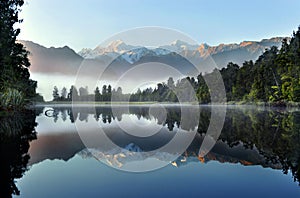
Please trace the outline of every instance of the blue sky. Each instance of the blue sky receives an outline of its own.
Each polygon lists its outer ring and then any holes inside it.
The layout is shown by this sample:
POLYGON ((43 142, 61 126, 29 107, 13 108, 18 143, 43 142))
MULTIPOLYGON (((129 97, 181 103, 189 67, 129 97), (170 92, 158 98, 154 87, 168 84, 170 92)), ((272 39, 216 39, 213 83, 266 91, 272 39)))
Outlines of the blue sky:
POLYGON ((244 40, 259 40, 276 36, 290 36, 295 29, 300 25, 300 0, 253 0, 249 1, 235 0, 186 0, 182 1, 160 0, 65 0, 24 0, 27 2, 24 6, 20 16, 25 20, 21 25, 21 33, 18 39, 31 40, 47 47, 53 46, 58 47, 67 45, 77 51, 83 48, 93 48, 112 35, 128 29, 144 26, 161 26, 175 29, 185 33, 200 43, 207 43, 210 45, 216 45, 222 43, 238 43, 244 40))

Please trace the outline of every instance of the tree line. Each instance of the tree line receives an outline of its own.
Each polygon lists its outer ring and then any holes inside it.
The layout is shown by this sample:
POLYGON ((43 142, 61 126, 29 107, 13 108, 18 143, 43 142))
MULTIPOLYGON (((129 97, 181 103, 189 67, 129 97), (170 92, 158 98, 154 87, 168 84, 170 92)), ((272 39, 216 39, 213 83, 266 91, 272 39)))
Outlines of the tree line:
POLYGON ((57 101, 64 100, 72 100, 72 93, 74 93, 74 98, 81 100, 109 101, 113 98, 114 101, 122 101, 143 102, 147 101, 172 102, 185 101, 191 101, 194 93, 201 104, 210 103, 210 92, 209 88, 205 82, 205 78, 212 78, 215 72, 220 72, 224 83, 227 101, 267 102, 284 105, 288 102, 300 102, 300 25, 297 31, 293 33, 291 40, 283 39, 281 49, 274 46, 267 50, 255 61, 245 61, 241 66, 231 62, 225 67, 220 70, 216 69, 210 73, 200 74, 196 77, 188 77, 175 81, 171 76, 166 82, 158 83, 154 89, 150 87, 143 90, 139 89, 134 94, 122 94, 122 88, 112 89, 111 85, 103 85, 101 92, 98 86, 95 90, 93 94, 88 94, 87 88, 80 87, 78 91, 73 85, 67 94, 66 88, 62 88, 60 96, 58 90, 55 86, 53 93, 53 100, 57 101), (194 91, 187 91, 187 87, 192 87, 194 91))
POLYGON ((173 78, 171 76, 166 83, 158 83, 156 88, 152 88, 150 87, 143 90, 139 89, 134 93, 130 94, 123 92, 121 87, 114 88, 110 85, 103 85, 101 91, 99 87, 92 91, 94 92, 89 94, 88 87, 80 87, 78 90, 73 84, 70 88, 68 92, 66 87, 64 87, 60 90, 55 85, 52 93, 53 101, 119 101, 142 102, 150 101, 167 102, 179 102, 177 97, 180 93, 185 101, 190 101, 191 96, 186 96, 185 90, 189 82, 190 78, 178 80, 175 85, 173 78), (176 95, 174 91, 174 90, 176 90, 176 95))
POLYGON ((129 94, 122 94, 122 90, 120 86, 116 89, 112 89, 112 85, 103 85, 101 92, 99 87, 97 87, 93 92, 95 93, 90 94, 88 90, 88 87, 80 87, 78 90, 73 84, 67 92, 67 87, 63 87, 60 91, 55 85, 54 87, 52 95, 53 97, 53 101, 70 101, 74 100, 79 101, 111 101, 111 99, 112 95, 116 96, 120 96, 119 101, 125 100, 126 99, 124 98, 129 96, 129 94))

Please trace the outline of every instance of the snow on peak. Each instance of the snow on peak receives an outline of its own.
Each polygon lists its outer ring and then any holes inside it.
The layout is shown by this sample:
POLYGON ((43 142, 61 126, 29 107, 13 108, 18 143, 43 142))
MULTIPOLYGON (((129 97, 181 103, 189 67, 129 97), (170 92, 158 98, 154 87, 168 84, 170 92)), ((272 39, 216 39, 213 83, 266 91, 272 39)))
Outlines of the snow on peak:
POLYGON ((210 46, 205 43, 199 45, 195 44, 191 44, 185 41, 180 40, 176 40, 169 44, 155 48, 148 48, 141 46, 135 46, 127 44, 122 40, 115 40, 111 42, 106 46, 100 45, 94 49, 82 49, 78 54, 85 58, 94 58, 105 59, 110 58, 112 59, 119 58, 131 64, 135 63, 145 56, 149 55, 152 56, 163 56, 169 54, 173 52, 180 54, 186 57, 197 57, 205 58, 211 55, 224 52, 226 51, 239 50, 240 48, 244 48, 251 52, 262 51, 269 46, 282 44, 278 41, 283 38, 273 38, 271 39, 265 39, 260 42, 248 41, 241 42, 240 44, 232 43, 234 44, 222 44, 215 46, 210 46))
POLYGON ((182 45, 189 45, 187 42, 179 40, 176 40, 172 42, 171 45, 181 46, 182 45))
POLYGON ((178 40, 175 41, 170 44, 178 47, 182 50, 195 50, 199 47, 198 46, 197 44, 190 44, 184 41, 178 40))
POLYGON ((123 52, 129 50, 133 48, 133 46, 130 46, 126 44, 126 43, 121 40, 118 40, 110 42, 108 46, 106 47, 106 51, 111 52, 119 52, 117 53, 123 52))
POLYGON ((178 155, 178 153, 170 153, 157 151, 143 152, 143 150, 137 145, 133 143, 130 143, 123 148, 117 147, 110 150, 104 150, 100 148, 93 148, 85 149, 79 152, 78 155, 85 159, 88 158, 95 157, 97 160, 102 161, 112 166, 117 167, 121 167, 128 163, 132 162, 143 161, 147 159, 148 158, 154 158, 158 160, 166 162, 170 162, 176 159, 178 155))
POLYGON ((168 45, 160 46, 159 48, 167 49, 168 50, 172 52, 176 52, 179 53, 183 51, 191 51, 195 50, 200 46, 196 45, 193 45, 188 43, 184 41, 178 40, 173 41, 170 45, 168 45))
POLYGON ((146 55, 147 54, 152 54, 154 53, 150 50, 144 47, 140 47, 142 48, 136 48, 129 51, 127 51, 120 56, 128 62, 128 63, 132 64, 140 60, 140 58, 146 55))
POLYGON ((161 48, 160 47, 153 50, 154 51, 156 55, 160 56, 161 55, 166 55, 171 53, 171 51, 167 49, 161 48))
POLYGON ((110 46, 117 46, 123 44, 124 44, 126 43, 122 40, 116 40, 111 42, 107 45, 110 46))
POLYGON ((77 53, 84 58, 91 59, 92 58, 96 58, 94 57, 98 55, 94 53, 92 49, 88 48, 83 48, 82 50, 77 53))

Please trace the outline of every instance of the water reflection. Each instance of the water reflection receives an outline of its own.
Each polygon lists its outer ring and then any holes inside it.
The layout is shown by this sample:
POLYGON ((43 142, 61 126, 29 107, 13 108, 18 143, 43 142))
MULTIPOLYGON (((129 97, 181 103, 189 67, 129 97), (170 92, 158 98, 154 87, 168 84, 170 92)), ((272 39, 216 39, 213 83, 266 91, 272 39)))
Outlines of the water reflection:
MULTIPOLYGON (((9 197, 13 194, 20 194, 14 179, 21 178, 30 166, 48 159, 57 159, 67 161, 76 155, 86 159, 95 155, 104 159, 114 166, 122 166, 131 160, 143 160, 148 156, 137 155, 142 151, 150 151, 168 142, 181 129, 188 131, 196 129, 198 132, 190 145, 180 157, 172 161, 173 167, 181 167, 193 162, 206 163, 210 161, 237 163, 247 166, 257 165, 276 170, 281 170, 284 174, 291 173, 295 182, 299 184, 300 174, 299 170, 300 154, 300 111, 293 109, 272 109, 249 107, 228 107, 223 130, 216 144, 210 152, 204 157, 197 156, 199 149, 209 125, 212 107, 203 105, 200 109, 200 119, 196 120, 193 116, 184 117, 188 122, 183 125, 181 119, 181 108, 177 106, 167 106, 165 119, 158 111, 149 111, 149 106, 136 106, 128 108, 120 106, 113 112, 109 106, 102 106, 95 109, 87 106, 74 108, 61 106, 55 107, 38 107, 33 110, 16 114, 12 116, 0 117, 0 155, 1 159, 0 176, 0 197, 9 197), (104 143, 100 147, 97 143, 89 145, 92 149, 88 151, 82 142, 74 124, 75 122, 85 124, 87 133, 93 140, 95 128, 89 127, 91 123, 98 123, 101 127, 106 128, 108 136, 118 145, 124 149, 114 151, 104 143), (133 119, 143 124, 148 128, 162 126, 162 132, 151 139, 145 138, 135 138, 119 129, 119 123, 126 124, 129 119, 133 119), (35 128, 38 134, 35 133, 35 128)), ((170 156, 165 154, 158 160, 168 160, 170 156)), ((187 111, 193 112, 193 109, 188 107, 187 111)), ((135 126, 129 126, 134 130, 135 126)))
MULTIPOLYGON (((193 108, 184 108, 188 111, 187 116, 191 116, 189 117, 181 118, 181 106, 174 106, 167 108, 167 114, 166 119, 162 118, 159 111, 152 111, 150 115, 149 110, 149 106, 130 106, 129 109, 125 106, 114 107, 114 113, 110 106, 103 106, 94 108, 86 106, 82 107, 79 106, 75 108, 60 106, 61 107, 49 108, 45 110, 45 115, 53 118, 54 123, 59 119, 66 121, 67 117, 73 124, 76 120, 88 122, 89 115, 93 115, 93 118, 97 121, 110 124, 111 122, 116 120, 121 122, 124 115, 135 115, 137 119, 141 120, 142 119, 151 120, 153 116, 158 124, 167 126, 170 131, 173 131, 174 127, 178 128, 180 127, 187 131, 196 129, 198 121, 193 115, 196 110, 193 108), (185 119, 185 125, 181 127, 181 119, 185 119)), ((201 126, 206 126, 205 132, 209 124, 210 112, 211 111, 207 111, 210 107, 204 107, 205 111, 201 111, 201 118, 200 120, 202 124, 201 126), (205 117, 207 118, 205 120, 201 119, 205 117)))
POLYGON ((271 166, 275 166, 286 174, 289 170, 291 171, 295 181, 299 183, 300 175, 299 165, 300 161, 300 112, 292 110, 287 111, 283 109, 273 109, 257 111, 253 109, 245 109, 241 110, 233 110, 228 112, 227 118, 220 139, 232 148, 242 143, 244 148, 249 149, 257 149, 264 158, 265 167, 271 166))
POLYGON ((30 157, 28 153, 29 146, 29 142, 36 139, 36 134, 34 129, 36 125, 35 118, 35 111, 25 111, 23 112, 17 112, 10 116, 0 117, 0 156, 1 160, 0 171, 0 197, 11 197, 13 193, 15 195, 19 195, 20 192, 15 183, 15 179, 22 177, 24 173, 27 169, 28 162, 30 157))
MULTIPOLYGON (((294 109, 289 110, 285 109, 272 109, 249 107, 228 107, 226 118, 222 132, 217 143, 210 153, 203 158, 198 157, 199 146, 201 145, 209 124, 211 112, 211 107, 205 106, 200 108, 200 121, 196 120, 192 117, 185 118, 189 123, 181 126, 181 112, 180 107, 172 106, 166 108, 167 112, 167 119, 161 119, 160 114, 149 113, 149 107, 145 106, 131 106, 128 111, 126 108, 121 106, 117 108, 117 113, 112 114, 112 109, 108 106, 102 106, 95 109, 87 107, 80 107, 73 109, 69 107, 56 107, 52 109, 54 112, 49 115, 54 122, 58 120, 66 121, 68 118, 71 123, 78 122, 90 122, 95 121, 102 124, 103 127, 114 126, 115 122, 126 122, 126 117, 130 116, 134 116, 139 120, 150 120, 154 119, 156 124, 161 125, 167 128, 169 132, 175 132, 179 128, 189 131, 197 128, 198 132, 194 140, 185 153, 172 164, 175 166, 181 166, 194 160, 205 162, 212 160, 216 160, 221 162, 240 163, 244 165, 259 165, 276 169, 281 169, 284 174, 291 172, 295 181, 299 182, 300 175, 299 171, 300 153, 300 112, 294 109)), ((116 143, 124 148, 131 142, 135 142, 138 147, 147 150, 153 149, 153 147, 146 148, 149 142, 144 145, 131 137, 127 137, 119 134, 115 139, 116 143)), ((97 149, 97 152, 107 155, 108 148, 97 149)), ((82 143, 74 150, 78 151, 84 149, 82 143)), ((87 152, 80 152, 86 157, 91 154, 87 152)), ((173 138, 172 133, 169 138, 173 138)), ((116 131, 116 128, 111 129, 116 131)))

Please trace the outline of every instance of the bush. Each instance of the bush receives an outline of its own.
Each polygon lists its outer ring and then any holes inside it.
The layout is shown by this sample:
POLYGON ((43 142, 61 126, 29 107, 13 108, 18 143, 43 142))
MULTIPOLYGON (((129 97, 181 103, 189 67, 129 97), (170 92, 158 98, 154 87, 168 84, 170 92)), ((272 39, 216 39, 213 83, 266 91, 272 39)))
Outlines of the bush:
POLYGON ((25 103, 24 94, 20 91, 17 90, 13 88, 7 88, 0 96, 0 107, 4 109, 15 109, 24 107, 25 103))

